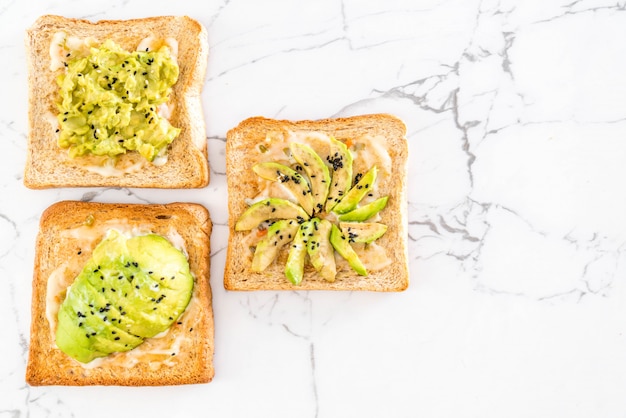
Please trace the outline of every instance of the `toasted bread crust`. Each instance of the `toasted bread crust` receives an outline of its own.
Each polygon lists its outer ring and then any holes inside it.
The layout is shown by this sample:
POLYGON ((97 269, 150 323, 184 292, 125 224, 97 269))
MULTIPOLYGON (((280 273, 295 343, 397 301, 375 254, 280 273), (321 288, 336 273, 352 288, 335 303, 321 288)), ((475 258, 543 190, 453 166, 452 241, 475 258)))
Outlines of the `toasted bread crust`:
POLYGON ((200 95, 207 66, 208 44, 206 29, 197 21, 188 17, 165 16, 130 20, 106 20, 94 22, 51 15, 41 16, 27 31, 26 38, 27 61, 29 76, 29 131, 27 159, 23 184, 30 188, 105 186, 158 188, 194 188, 207 186, 209 180, 206 135, 200 95), (122 177, 104 176, 86 170, 75 161, 67 158, 67 151, 60 148, 57 144, 56 124, 54 118, 58 112, 55 105, 58 95, 56 78, 63 70, 51 71, 49 48, 53 35, 61 31, 80 38, 92 37, 101 42, 109 38, 128 50, 134 50, 142 39, 151 36, 158 38, 176 38, 179 46, 178 61, 180 73, 178 81, 173 87, 170 103, 174 104, 174 111, 170 120, 173 126, 181 128, 181 133, 170 146, 167 163, 161 167, 148 164, 139 172, 126 174, 122 177))
MULTIPOLYGON (((26 380, 31 385, 106 385, 139 386, 172 385, 209 382, 215 374, 212 363, 214 327, 209 279, 210 234, 212 226, 208 212, 202 205, 187 203, 176 203, 161 205, 113 204, 71 201, 63 201, 50 206, 42 215, 36 245, 33 285, 31 335, 26 380), (184 240, 191 270, 195 279, 193 294, 199 304, 199 309, 195 309, 194 330, 183 330, 185 337, 176 356, 167 359, 174 365, 162 365, 155 369, 141 362, 132 367, 108 364, 92 368, 86 368, 57 348, 54 343, 46 313, 46 300, 48 279, 53 271, 64 261, 76 256, 79 245, 76 238, 62 232, 84 225, 86 217, 93 216, 93 226, 97 227, 108 221, 126 221, 132 226, 149 227, 152 232, 165 235, 170 227, 174 227, 184 240)), ((81 256, 86 260, 91 256, 83 247, 81 256)))
POLYGON ((224 287, 229 290, 354 290, 377 291, 402 291, 408 287, 409 281, 407 248, 406 185, 406 166, 408 155, 408 147, 405 136, 406 128, 403 122, 393 116, 384 114, 375 114, 346 118, 298 121, 274 120, 261 117, 246 119, 227 133, 226 160, 228 191, 229 227, 230 233, 224 279, 224 287), (273 131, 322 132, 343 141, 349 138, 366 134, 374 136, 381 135, 387 139, 388 151, 392 161, 392 174, 378 183, 380 194, 390 196, 387 206, 381 214, 383 223, 388 226, 387 232, 376 243, 384 247, 393 264, 383 270, 372 272, 364 278, 349 268, 338 272, 335 282, 327 282, 309 265, 305 266, 304 278, 299 286, 292 285, 284 276, 284 260, 273 263, 262 274, 250 271, 251 254, 242 254, 241 249, 246 233, 234 231, 234 225, 247 206, 244 200, 257 194, 257 181, 251 168, 257 161, 255 146, 266 138, 266 133, 273 131))

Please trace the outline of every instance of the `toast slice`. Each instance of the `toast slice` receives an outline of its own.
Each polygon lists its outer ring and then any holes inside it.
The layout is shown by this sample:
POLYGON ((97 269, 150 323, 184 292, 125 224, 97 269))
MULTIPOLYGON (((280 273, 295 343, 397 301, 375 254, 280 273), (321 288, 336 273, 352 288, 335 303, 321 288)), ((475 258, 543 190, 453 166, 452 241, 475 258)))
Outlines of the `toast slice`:
POLYGON ((214 328, 209 277, 210 236, 212 226, 208 211, 201 205, 189 203, 174 203, 161 205, 117 204, 71 201, 62 201, 49 207, 42 215, 36 245, 32 301, 32 319, 29 355, 25 380, 31 385, 105 385, 138 386, 173 385, 209 382, 213 376, 214 328), (126 233, 141 235, 148 232, 163 236, 187 255, 194 282, 191 301, 183 313, 166 332, 145 340, 142 344, 127 352, 117 352, 84 364, 73 359, 58 348, 55 343, 56 313, 67 289, 89 259, 95 246, 112 227, 126 233))
POLYGON ((206 135, 200 95, 203 86, 208 54, 207 30, 198 22, 188 17, 165 16, 131 20, 94 22, 51 15, 46 15, 39 18, 26 32, 26 52, 29 78, 29 131, 24 183, 27 187, 36 189, 58 187, 106 186, 149 188, 197 188, 206 186, 209 181, 206 135), (177 46, 178 79, 172 88, 168 104, 171 115, 167 116, 171 125, 181 130, 179 136, 169 145, 166 164, 160 165, 149 163, 135 151, 126 153, 119 157, 114 169, 108 166, 101 168, 104 163, 100 160, 94 161, 84 157, 69 158, 67 149, 63 149, 57 144, 59 124, 56 118, 59 112, 57 105, 60 99, 57 77, 65 71, 62 65, 53 65, 61 68, 52 70, 50 65, 56 63, 51 52, 52 39, 62 33, 80 40, 91 39, 97 46, 110 39, 127 51, 135 51, 140 43, 147 38, 162 39, 175 39, 177 46))
MULTIPOLYGON (((407 249, 407 235, 406 168, 408 153, 405 124, 400 120, 388 114, 373 114, 353 117, 312 121, 288 121, 255 117, 245 120, 227 133, 226 154, 228 191, 229 227, 230 232, 224 280, 224 287, 229 290, 353 290, 378 291, 401 291, 407 288, 409 281, 407 249), (296 142, 307 144, 315 151, 333 174, 333 156, 329 154, 329 140, 330 136, 347 145, 353 159, 354 185, 371 166, 377 165, 378 173, 375 186, 359 205, 384 196, 388 197, 387 206, 367 222, 375 221, 387 226, 386 232, 371 244, 352 243, 352 246, 367 269, 367 275, 359 275, 342 256, 334 252, 336 274, 333 281, 324 279, 324 273, 313 267, 307 254, 301 281, 297 286, 286 278, 286 264, 295 241, 286 240, 277 243, 280 249, 275 259, 260 273, 253 265, 256 249, 275 219, 250 230, 236 231, 237 222, 251 204, 272 197, 282 198, 298 205, 297 193, 288 194, 280 183, 290 179, 267 180, 256 174, 252 167, 259 163, 273 161, 295 168, 310 184, 312 179, 304 174, 303 167, 296 163, 289 144, 296 142)), ((336 215, 326 210, 319 210, 312 216, 328 220, 339 227, 340 223, 336 215)), ((259 252, 267 251, 265 246, 259 252)))

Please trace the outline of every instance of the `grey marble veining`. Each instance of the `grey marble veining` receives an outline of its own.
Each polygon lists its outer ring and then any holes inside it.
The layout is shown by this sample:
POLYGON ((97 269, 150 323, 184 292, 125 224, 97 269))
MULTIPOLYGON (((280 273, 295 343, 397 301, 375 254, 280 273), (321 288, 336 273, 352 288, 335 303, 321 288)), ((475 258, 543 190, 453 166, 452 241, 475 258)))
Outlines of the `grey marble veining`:
POLYGON ((626 1, 560 0, 319 1, 309 2, 231 0, 214 2, 112 1, 105 4, 79 1, 0 2, 3 98, 0 102, 0 193, 0 270, 5 286, 0 294, 0 316, 4 330, 0 367, 0 417, 108 416, 117 413, 159 416, 388 417, 618 417, 626 415, 621 389, 626 383, 626 194, 621 186, 626 175, 626 84, 623 79, 626 68, 626 1), (211 282, 216 323, 215 380, 208 385, 162 388, 31 388, 23 381, 29 341, 31 281, 35 241, 40 213, 54 202, 66 199, 109 202, 160 203, 181 200, 205 204, 213 218, 211 282), (225 292, 222 282, 227 237, 225 133, 248 116, 309 119, 376 112, 392 113, 406 121, 409 144, 408 231, 411 286, 400 294, 305 292, 225 292), (211 184, 202 190, 76 189, 28 190, 22 184, 27 132, 27 81, 23 31, 38 17, 46 12, 95 20, 187 13, 209 29, 210 54, 203 95, 211 171, 211 184))

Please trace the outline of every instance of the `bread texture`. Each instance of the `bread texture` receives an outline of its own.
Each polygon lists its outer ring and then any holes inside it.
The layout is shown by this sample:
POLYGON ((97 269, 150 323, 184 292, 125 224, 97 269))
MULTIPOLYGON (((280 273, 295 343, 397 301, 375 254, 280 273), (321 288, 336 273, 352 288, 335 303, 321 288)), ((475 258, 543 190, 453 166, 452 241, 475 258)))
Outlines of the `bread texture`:
MULTIPOLYGON (((229 227, 230 233, 224 279, 224 287, 229 290, 352 290, 375 291, 402 291, 408 287, 409 279, 407 256, 406 171, 408 149, 405 124, 395 117, 387 114, 373 114, 353 117, 318 120, 289 121, 255 117, 245 120, 227 133, 226 158, 228 191, 229 227), (301 285, 293 285, 285 276, 285 265, 290 245, 285 245, 272 264, 260 273, 251 271, 251 266, 254 250, 250 244, 250 233, 246 231, 235 231, 235 224, 250 203, 249 199, 256 198, 268 180, 260 180, 252 169, 255 164, 269 160, 262 146, 268 145, 267 137, 296 137, 301 139, 322 134, 333 137, 349 145, 353 140, 364 137, 371 138, 388 152, 389 160, 387 172, 379 169, 376 194, 389 197, 387 205, 379 214, 379 222, 388 226, 385 234, 375 241, 376 246, 383 249, 389 262, 384 268, 371 270, 367 276, 360 276, 336 253, 337 272, 335 282, 325 281, 307 261, 301 285)), ((365 165, 357 159, 360 154, 353 152, 355 169, 363 172, 365 165)), ((313 147, 325 162, 328 150, 320 150, 313 147)))
POLYGON ((116 204, 70 201, 62 201, 49 207, 42 215, 36 243, 33 283, 31 335, 26 380, 31 385, 105 385, 138 386, 173 385, 210 382, 213 377, 214 326, 209 278, 210 237, 212 225, 208 211, 201 205, 189 203, 175 203, 160 205, 116 204), (79 363, 56 347, 54 335, 56 316, 51 320, 50 308, 64 295, 63 282, 71 283, 107 230, 111 228, 137 228, 167 237, 176 236, 179 245, 183 244, 194 280, 191 302, 181 316, 165 334, 149 339, 129 352, 113 354, 86 364, 79 363))
MULTIPOLYGON (((26 52, 29 77, 29 131, 24 183, 29 188, 106 186, 152 188, 197 188, 207 186, 209 179, 206 134, 200 94, 204 83, 208 54, 207 30, 197 21, 188 17, 165 16, 131 20, 106 20, 94 22, 51 15, 46 15, 39 18, 26 32, 26 52), (159 39, 175 38, 178 44, 179 79, 172 88, 169 104, 174 105, 172 114, 168 119, 173 126, 181 129, 180 135, 169 145, 167 162, 163 165, 145 164, 139 171, 107 176, 85 169, 80 157, 72 159, 68 155, 68 151, 59 147, 56 118, 59 93, 56 79, 63 69, 51 70, 50 44, 53 36, 60 32, 81 39, 91 37, 101 43, 109 38, 128 51, 134 51, 142 40, 148 37, 159 39)), ((129 152, 118 159, 121 167, 139 158, 136 152, 129 152)))

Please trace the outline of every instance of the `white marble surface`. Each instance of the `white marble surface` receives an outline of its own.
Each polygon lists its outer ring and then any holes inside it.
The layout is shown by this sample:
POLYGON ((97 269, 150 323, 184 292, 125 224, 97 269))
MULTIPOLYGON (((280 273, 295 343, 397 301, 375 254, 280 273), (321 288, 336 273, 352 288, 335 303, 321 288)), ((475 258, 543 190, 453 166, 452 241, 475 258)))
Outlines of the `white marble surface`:
POLYGON ((224 417, 624 417, 626 377, 626 87, 626 3, 622 0, 558 0, 304 1, 271 0, 110 2, 0 0, 0 36, 2 95, 0 102, 0 251, 2 343, 0 347, 0 417, 218 416, 224 417), (63 199, 134 202, 195 201, 208 206, 214 220, 212 272, 216 326, 215 380, 208 385, 156 388, 109 388, 28 387, 23 380, 29 339, 31 278, 38 218, 46 206, 63 199), (226 292, 222 285, 227 229, 224 141, 226 131, 250 115, 295 119, 328 117, 387 111, 406 121, 410 146, 409 183, 409 241, 411 285, 404 294, 303 292, 226 292), (203 97, 212 174, 210 186, 202 190, 175 191, 96 189, 27 190, 22 183, 27 127, 27 90, 23 41, 25 28, 45 12, 97 19, 185 13, 207 25, 211 49, 203 97))

